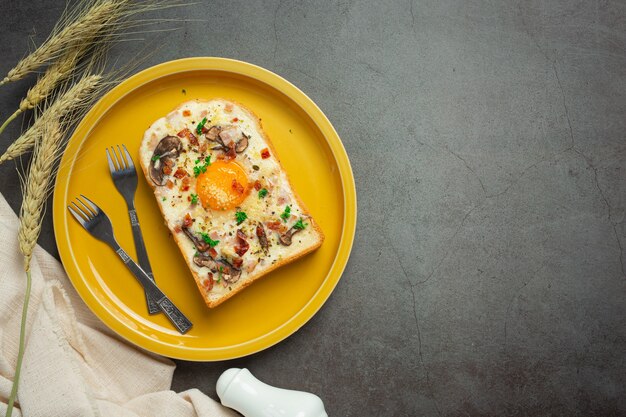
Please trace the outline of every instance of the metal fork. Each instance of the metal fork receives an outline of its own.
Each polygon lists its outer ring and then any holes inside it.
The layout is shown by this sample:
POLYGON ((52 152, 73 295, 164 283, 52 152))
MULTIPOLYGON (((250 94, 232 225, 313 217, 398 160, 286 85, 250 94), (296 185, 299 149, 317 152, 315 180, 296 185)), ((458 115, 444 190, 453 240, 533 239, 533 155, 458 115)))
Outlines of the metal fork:
MULTIPOLYGON (((117 154, 114 147, 111 147, 111 153, 107 147, 106 151, 109 168, 115 186, 126 202, 131 224, 132 232, 137 256, 137 260, 142 269, 146 272, 152 281, 155 282, 140 227, 138 218, 134 204, 134 197, 138 183, 136 170, 132 159, 124 144, 123 146, 123 152, 117 144, 117 154)), ((146 300, 149 314, 157 314, 160 310, 155 301, 146 292, 146 300)))
POLYGON ((140 266, 136 264, 117 242, 114 236, 112 224, 107 215, 94 203, 85 196, 81 194, 82 200, 77 198, 68 209, 75 219, 94 237, 108 244, 119 256, 143 287, 145 292, 153 299, 155 300, 158 307, 168 318, 181 334, 186 333, 193 325, 185 316, 157 286, 140 266))

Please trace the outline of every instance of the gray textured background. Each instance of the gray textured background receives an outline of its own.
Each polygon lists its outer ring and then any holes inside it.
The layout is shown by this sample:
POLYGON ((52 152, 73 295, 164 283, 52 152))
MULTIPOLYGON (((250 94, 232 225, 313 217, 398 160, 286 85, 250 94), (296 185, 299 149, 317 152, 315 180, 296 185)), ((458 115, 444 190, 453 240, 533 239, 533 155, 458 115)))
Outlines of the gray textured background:
MULTIPOLYGON (((221 371, 232 366, 245 366, 270 384, 314 392, 323 398, 330 416, 533 415, 626 415, 626 2, 605 0, 459 1, 443 0, 387 2, 373 1, 279 2, 213 1, 157 13, 163 17, 206 20, 180 23, 177 32, 145 34, 145 43, 128 43, 113 50, 110 57, 126 60, 147 45, 155 52, 142 67, 176 58, 205 55, 230 57, 258 64, 291 80, 317 102, 338 130, 352 162, 359 198, 359 223, 351 259, 340 284, 323 309, 298 333, 269 350, 240 360, 218 363, 178 363, 173 389, 200 388, 215 398, 214 384, 221 371)), ((0 26, 1 72, 5 73, 27 49, 29 36, 40 42, 61 12, 63 1, 5 2, 1 3, 4 24, 0 26)), ((0 190, 17 210, 20 195, 14 163, 0 167, 0 190)), ((32 78, 0 89, 0 116, 5 117, 16 107, 32 78)), ((45 248, 56 254, 49 217, 41 240, 45 248)), ((18 134, 19 121, 0 137, 2 149, 18 134)))

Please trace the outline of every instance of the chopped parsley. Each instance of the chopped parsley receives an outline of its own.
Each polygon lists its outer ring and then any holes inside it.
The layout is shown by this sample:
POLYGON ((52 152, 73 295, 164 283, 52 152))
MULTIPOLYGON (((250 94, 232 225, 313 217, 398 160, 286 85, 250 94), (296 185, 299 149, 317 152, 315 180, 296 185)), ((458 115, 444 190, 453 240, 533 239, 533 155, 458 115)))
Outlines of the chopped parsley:
POLYGON ((208 233, 202 232, 200 234, 202 238, 205 243, 209 244, 209 246, 213 248, 214 247, 219 243, 219 240, 213 240, 209 237, 208 233))
POLYGON ((167 197, 162 197, 162 201, 166 201, 167 199, 167 197))
POLYGON ((300 230, 304 230, 308 224, 304 223, 302 218, 301 218, 294 224, 293 228, 296 229, 300 230))
POLYGON ((202 133, 202 130, 204 126, 207 121, 207 119, 208 118, 204 117, 197 126, 196 128, 196 132, 198 135, 202 133))
POLYGON ((158 161, 161 157, 160 155, 154 155, 151 159, 152 162, 158 161))
POLYGON ((221 281, 223 270, 223 266, 220 266, 219 270, 218 271, 218 280, 215 282, 219 283, 221 281))
POLYGON ((243 222, 248 218, 246 213, 242 211, 237 211, 235 214, 236 219, 237 221, 237 225, 241 224, 243 222))
POLYGON ((291 211, 291 207, 288 205, 287 205, 284 210, 284 211, 280 216, 283 220, 285 223, 287 220, 290 216, 291 211))
POLYGON ((259 190, 258 195, 259 198, 263 198, 268 195, 268 190, 265 188, 261 188, 263 189, 259 190))
POLYGON ((201 159, 197 159, 194 163, 199 164, 193 167, 194 176, 196 177, 200 175, 201 173, 205 173, 207 169, 207 167, 211 164, 210 160, 210 156, 208 156, 204 158, 204 162, 203 164, 201 159))
POLYGON ((193 204, 197 204, 198 202, 198 195, 192 193, 191 196, 191 203, 193 204))

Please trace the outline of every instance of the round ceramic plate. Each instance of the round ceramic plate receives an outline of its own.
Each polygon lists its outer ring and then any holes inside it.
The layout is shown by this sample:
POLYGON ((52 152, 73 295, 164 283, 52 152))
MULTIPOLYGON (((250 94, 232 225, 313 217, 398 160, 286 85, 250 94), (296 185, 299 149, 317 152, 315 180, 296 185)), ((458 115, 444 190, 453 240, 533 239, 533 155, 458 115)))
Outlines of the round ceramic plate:
POLYGON ((74 132, 62 159, 54 191, 53 214, 55 233, 61 259, 74 286, 84 301, 99 318, 122 337, 147 350, 173 358, 207 361, 231 359, 254 353, 273 345, 295 332, 315 314, 333 291, 347 263, 355 232, 356 218, 356 196, 353 176, 346 152, 334 128, 319 108, 301 91, 278 75, 248 63, 220 58, 190 58, 165 63, 140 72, 112 89, 88 113, 74 132), (214 97, 233 99, 256 112, 297 192, 325 233, 326 240, 318 250, 267 275, 216 309, 207 308, 179 251, 164 223, 154 197, 137 163, 139 146, 145 130, 156 120, 165 115, 182 102, 198 98, 207 99, 214 97), (89 235, 69 214, 66 207, 78 194, 84 194, 98 204, 110 217, 119 243, 131 254, 135 253, 130 225, 124 201, 115 188, 108 171, 105 148, 124 143, 133 156, 138 169, 139 181, 135 202, 152 267, 158 285, 195 325, 186 335, 180 335, 162 314, 148 316, 142 288, 109 247, 89 235))

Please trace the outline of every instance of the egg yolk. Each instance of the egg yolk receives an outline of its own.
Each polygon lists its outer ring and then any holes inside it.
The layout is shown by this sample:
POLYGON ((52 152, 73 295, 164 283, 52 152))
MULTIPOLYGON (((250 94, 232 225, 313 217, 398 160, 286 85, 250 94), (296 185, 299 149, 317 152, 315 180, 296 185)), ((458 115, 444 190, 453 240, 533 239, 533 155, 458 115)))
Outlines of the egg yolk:
POLYGON ((226 210, 234 208, 240 204, 246 197, 249 191, 248 186, 248 179, 244 170, 238 163, 230 161, 216 161, 207 167, 207 171, 197 176, 196 191, 204 207, 216 210, 226 210))

